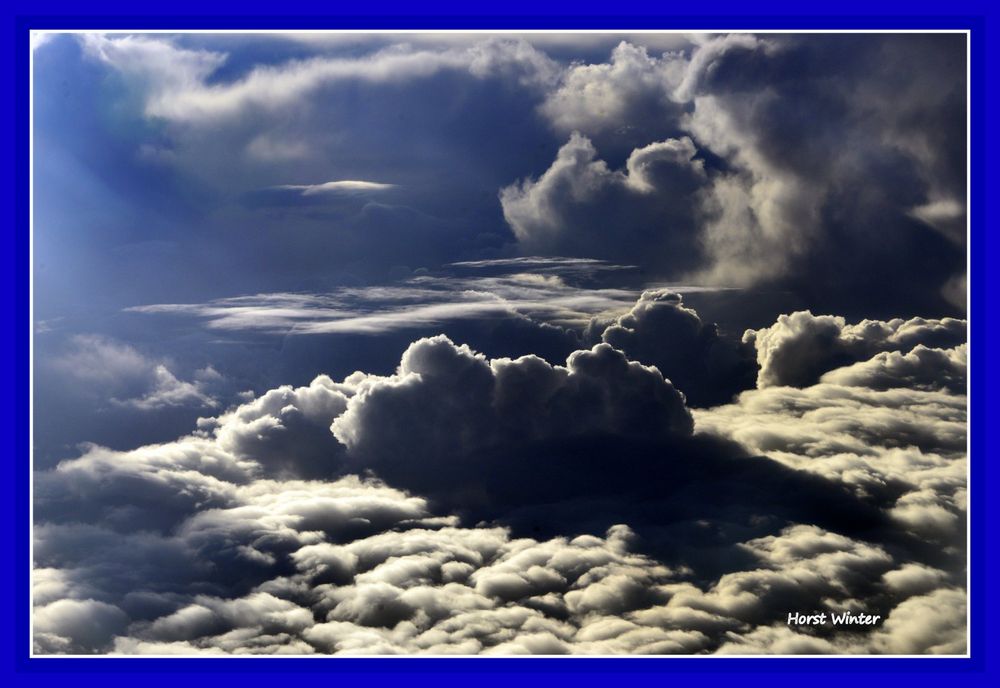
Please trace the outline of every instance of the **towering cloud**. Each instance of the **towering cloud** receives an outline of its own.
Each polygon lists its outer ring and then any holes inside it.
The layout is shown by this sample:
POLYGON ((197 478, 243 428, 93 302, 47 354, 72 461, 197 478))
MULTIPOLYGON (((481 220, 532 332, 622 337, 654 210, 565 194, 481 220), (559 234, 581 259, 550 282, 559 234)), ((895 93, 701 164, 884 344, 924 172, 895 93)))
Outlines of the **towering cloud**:
POLYGON ((659 272, 679 273, 696 260, 699 253, 696 235, 697 194, 707 179, 703 162, 695 158, 696 148, 689 137, 653 142, 631 152, 623 170, 614 170, 602 161, 591 140, 574 132, 560 149, 550 167, 537 179, 526 179, 502 189, 500 195, 504 216, 523 250, 534 253, 592 257, 599 256, 615 261, 638 264, 659 272))
POLYGON ((541 108, 557 130, 572 128, 600 139, 610 154, 623 141, 604 132, 614 122, 624 127, 658 113, 656 123, 642 126, 647 138, 634 141, 625 171, 613 171, 587 137, 575 133, 543 175, 502 189, 504 215, 521 245, 532 251, 558 251, 633 260, 658 274, 736 286, 765 285, 792 288, 823 307, 841 307, 862 295, 882 308, 942 313, 964 308, 965 185, 964 40, 959 36, 808 37, 780 36, 757 37, 737 34, 704 39, 686 52, 655 58, 627 43, 615 48, 610 63, 574 66, 541 108), (672 173, 653 184, 638 182, 633 175, 635 159, 655 157, 672 173), (677 148, 683 141, 686 152, 667 165, 663 148, 677 148))
POLYGON ((720 335, 716 325, 703 322, 695 311, 683 306, 681 295, 668 291, 646 291, 630 311, 611 322, 601 334, 602 340, 623 351, 631 358, 655 366, 684 393, 689 405, 702 406, 728 402, 737 392, 753 387, 756 371, 752 345, 737 343, 720 335))

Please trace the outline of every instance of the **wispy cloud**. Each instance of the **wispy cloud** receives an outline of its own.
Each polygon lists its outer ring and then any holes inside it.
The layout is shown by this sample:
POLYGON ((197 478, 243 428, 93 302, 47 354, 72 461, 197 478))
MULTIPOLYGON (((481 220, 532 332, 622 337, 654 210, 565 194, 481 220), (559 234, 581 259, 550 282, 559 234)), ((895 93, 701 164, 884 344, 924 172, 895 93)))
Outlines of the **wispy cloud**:
POLYGON ((541 269, 568 269, 585 268, 593 270, 632 270, 635 266, 614 264, 607 261, 597 259, 554 256, 520 256, 520 257, 489 259, 470 261, 462 261, 451 263, 451 267, 472 268, 507 268, 511 267, 541 269))
POLYGON ((472 45, 433 49, 398 46, 355 58, 316 57, 274 65, 259 65, 241 79, 227 83, 209 83, 208 79, 229 57, 224 53, 183 48, 164 40, 131 35, 119 37, 93 34, 84 36, 83 43, 87 52, 121 72, 140 80, 146 91, 146 115, 190 123, 231 118, 250 108, 276 109, 288 105, 328 84, 350 80, 374 83, 397 82, 427 77, 445 70, 464 70, 478 79, 513 67, 523 73, 522 82, 553 84, 558 76, 558 67, 552 60, 525 42, 494 39, 472 45))
POLYGON ((116 406, 148 411, 181 406, 213 408, 219 404, 212 394, 223 380, 223 376, 210 366, 196 371, 190 381, 179 379, 168 366, 168 361, 148 357, 128 344, 98 335, 78 335, 72 338, 69 350, 51 363, 52 367, 68 378, 101 392, 116 406))
MULTIPOLYGON (((520 317, 568 328, 582 329, 596 316, 621 313, 629 309, 644 289, 639 287, 584 287, 573 283, 572 272, 586 267, 620 271, 628 268, 598 261, 557 258, 513 258, 455 264, 455 267, 508 269, 505 275, 422 275, 395 284, 341 288, 325 293, 266 293, 214 300, 206 303, 145 305, 128 308, 129 312, 191 316, 205 320, 210 329, 238 331, 243 330, 280 334, 379 333, 427 326, 465 319, 520 317), (555 274, 538 267, 528 273, 529 263, 556 271, 564 270, 567 274, 555 274)), ((701 286, 669 285, 676 292, 701 291, 701 286)))

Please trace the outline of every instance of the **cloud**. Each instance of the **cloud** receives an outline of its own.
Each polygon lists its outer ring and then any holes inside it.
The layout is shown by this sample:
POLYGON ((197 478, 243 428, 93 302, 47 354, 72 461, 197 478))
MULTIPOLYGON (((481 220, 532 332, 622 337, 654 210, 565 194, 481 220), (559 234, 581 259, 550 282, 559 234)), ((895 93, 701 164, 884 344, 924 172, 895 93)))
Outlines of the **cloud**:
POLYGON ((357 388, 344 413, 332 422, 333 433, 348 449, 353 465, 369 468, 394 483, 443 493, 467 490, 474 501, 478 483, 489 493, 492 481, 506 482, 526 467, 510 464, 504 472, 503 463, 515 461, 510 447, 603 434, 631 438, 685 437, 691 433, 691 419, 680 394, 658 371, 627 360, 625 356, 606 344, 572 353, 564 366, 554 366, 535 356, 490 361, 465 346, 456 346, 443 335, 414 342, 404 353, 395 376, 387 377, 358 375, 351 381, 357 388), (484 458, 496 451, 506 455, 495 469, 483 464, 484 458), (398 450, 402 445, 409 448, 403 455, 398 450))
POLYGON ((192 124, 236 118, 249 110, 273 111, 299 100, 328 85, 354 80, 375 83, 391 83, 426 78, 442 71, 463 71, 478 78, 497 73, 510 73, 527 85, 552 81, 555 65, 543 54, 522 41, 490 40, 473 45, 438 49, 395 46, 356 58, 318 56, 274 65, 256 67, 243 77, 229 82, 209 84, 209 79, 227 59, 224 53, 183 48, 166 41, 139 36, 112 37, 90 34, 83 38, 85 48, 93 56, 127 75, 139 79, 146 95, 146 115, 192 124))
POLYGON ((315 335, 337 333, 375 334, 432 327, 440 328, 464 320, 514 320, 537 326, 582 330, 594 315, 627 307, 639 296, 636 289, 600 282, 629 271, 630 267, 595 261, 554 258, 545 259, 519 258, 453 264, 449 270, 412 276, 394 283, 361 287, 341 287, 326 293, 263 293, 189 304, 153 304, 126 308, 127 312, 150 314, 186 315, 204 319, 211 329, 295 335, 315 335))
POLYGON ((146 529, 170 529, 182 516, 210 506, 225 504, 231 500, 233 485, 247 482, 254 473, 255 464, 242 461, 221 450, 209 441, 195 439, 160 445, 151 445, 128 452, 118 452, 97 446, 87 447, 81 457, 61 462, 55 469, 39 474, 36 491, 37 513, 50 520, 70 520, 87 517, 102 524, 129 528, 134 523, 142 523, 146 529))
POLYGON ((38 653, 291 654, 729 653, 961 653, 966 649, 967 323, 953 318, 964 291, 965 43, 961 36, 734 36, 689 39, 401 37, 286 38, 103 36, 51 40, 35 54, 41 160, 36 267, 42 277, 37 441, 55 443, 35 465, 33 602, 38 653), (787 626, 788 611, 871 611, 882 623, 862 631, 787 626), (739 294, 751 315, 699 317, 686 294, 720 286, 755 286, 739 294), (58 338, 83 321, 110 334, 58 338), (739 343, 724 329, 734 321, 754 326, 739 343), (233 395, 232 380, 245 377, 260 394, 233 395), (133 433, 139 417, 156 418, 157 434, 133 433))
POLYGON ((116 402, 142 410, 153 410, 166 406, 198 405, 204 407, 215 407, 219 403, 203 391, 204 387, 221 379, 221 375, 211 367, 196 372, 196 378, 194 382, 181 381, 162 364, 154 368, 154 381, 153 388, 140 398, 116 402))
POLYGON ((896 654, 943 653, 961 654, 966 649, 967 597, 960 589, 939 589, 925 596, 912 598, 900 604, 887 618, 882 630, 875 638, 875 647, 883 652, 896 654))
POLYGON ((939 291, 943 283, 964 267, 964 230, 943 229, 931 208, 948 209, 949 218, 964 215, 964 106, 965 96, 964 41, 946 37, 864 39, 860 37, 729 36, 708 40, 694 51, 685 79, 674 96, 694 104, 684 127, 700 146, 726 159, 726 170, 714 178, 705 202, 711 218, 703 230, 711 260, 704 276, 710 280, 793 284, 804 293, 867 291, 869 300, 943 311, 939 291), (848 57, 833 62, 832 54, 848 57))
POLYGON ((75 335, 70 339, 68 350, 51 361, 50 365, 56 371, 87 387, 89 392, 111 398, 111 403, 141 411, 152 411, 172 407, 215 408, 219 404, 212 394, 221 390, 224 383, 222 376, 211 366, 195 371, 193 381, 180 380, 167 366, 167 362, 148 358, 130 345, 99 335, 75 335))
MULTIPOLYGON (((35 558, 36 650, 41 653, 477 653, 960 652, 964 649, 961 520, 965 508, 964 397, 954 387, 872 389, 826 382, 804 389, 773 387, 743 392, 735 404, 690 412, 659 371, 630 361, 607 343, 576 352, 560 367, 534 357, 491 360, 441 336, 413 342, 393 376, 356 373, 337 383, 322 375, 305 388, 280 387, 201 424, 195 435, 122 453, 91 446, 82 456, 36 475, 35 558), (826 632, 814 635, 782 626, 789 609, 879 612, 886 621, 867 634, 826 632), (947 625, 930 629, 915 621, 930 606, 951 604, 947 625), (709 433, 729 436, 745 449, 713 439, 709 433)), ((646 297, 638 310, 666 302, 674 318, 688 316, 677 300, 646 297)))
MULTIPOLYGON (((283 292, 317 281, 381 280, 392 271, 542 251, 639 265, 651 273, 701 284, 755 286, 794 293, 802 307, 869 317, 958 314, 964 289, 964 43, 959 36, 816 36, 734 34, 714 37, 480 37, 361 36, 298 41, 283 37, 86 36, 40 50, 53 61, 40 66, 41 133, 59 140, 66 157, 39 165, 52 195, 42 206, 57 211, 61 199, 105 193, 124 206, 97 221, 74 204, 52 220, 58 247, 85 222, 115 236, 87 235, 115 247, 133 240, 137 218, 158 215, 157 230, 179 246, 169 268, 185 279, 163 280, 164 262, 140 258, 128 275, 93 251, 89 273, 107 297, 149 303, 204 299, 205 293, 283 292), (111 93, 76 122, 66 122, 60 86, 67 73, 84 99, 104 80, 111 93), (391 193, 302 193, 325 180, 367 180, 395 185, 391 193), (125 126, 108 127, 100 106, 114 107, 125 126), (258 203, 261 188, 302 187, 263 195, 287 197, 258 203), (225 290, 207 278, 230 264, 225 290), (116 179, 95 179, 94 170, 121 170, 116 179), (497 213, 496 192, 508 197, 497 213)), ((77 273, 65 269, 66 288, 52 292, 63 302, 74 300, 77 273)), ((40 245, 47 263, 61 255, 40 245)))
POLYGON ((53 364, 56 368, 77 378, 97 383, 115 383, 122 378, 140 377, 148 373, 151 366, 150 361, 131 346, 96 335, 77 335, 72 339, 73 348, 53 364))
POLYGON ((58 276, 45 293, 55 310, 75 311, 84 286, 119 304, 193 300, 245 292, 297 290, 317 282, 338 285, 384 280, 396 269, 434 268, 448 262, 496 256, 509 237, 495 200, 496 189, 518 172, 526 149, 549 146, 550 131, 534 109, 558 71, 555 61, 522 40, 481 36, 427 43, 358 36, 357 46, 295 44, 279 37, 124 35, 65 36, 39 68, 40 133, 57 141, 39 168, 48 190, 39 205, 52 214, 53 241, 39 243, 40 260, 58 276), (172 257, 131 255, 128 261, 108 259, 109 250, 149 238, 150 231, 176 245, 172 257), (393 184, 393 188, 376 191, 273 189, 279 186, 317 186, 329 180, 393 184), (60 101, 78 98, 87 116, 68 117, 60 101), (66 199, 87 197, 84 205, 66 199))
MULTIPOLYGON (((790 602, 831 610, 864 603, 856 595, 881 595, 868 584, 874 574, 893 568, 892 558, 882 549, 803 525, 742 545, 754 558, 704 589, 692 584, 686 574, 631 551, 634 534, 625 526, 614 527, 604 535, 544 540, 515 539, 503 528, 407 527, 399 520, 382 524, 383 530, 334 545, 305 530, 310 525, 279 517, 287 500, 281 485, 269 487, 272 518, 261 518, 255 531, 221 530, 238 542, 253 539, 276 552, 278 523, 286 530, 284 551, 293 568, 241 566, 261 582, 231 598, 202 592, 144 593, 161 601, 153 617, 134 604, 138 592, 102 591, 132 614, 109 602, 65 600, 50 602, 36 610, 37 652, 107 650, 129 654, 178 653, 503 654, 654 654, 697 653, 759 643, 769 621, 776 622, 790 602), (69 611, 85 613, 90 623, 84 624, 69 611), (330 562, 335 562, 339 572, 331 578, 330 562)), ((893 609, 885 625, 866 638, 851 632, 825 648, 858 653, 896 651, 906 643, 909 651, 960 652, 962 648, 962 594, 956 589, 942 588, 925 597, 912 597, 893 609), (948 625, 926 632, 906 622, 928 603, 952 604, 948 625)), ((825 641, 804 636, 798 645, 771 646, 764 651, 807 652, 825 641)), ((220 564, 224 549, 204 548, 202 554, 220 564)), ((366 487, 356 483, 345 493, 360 496, 366 487)), ((317 483, 299 485, 306 491, 327 491, 317 483)), ((183 528, 179 539, 192 537, 183 528)))
POLYGON ((360 180, 337 180, 317 184, 297 185, 293 184, 281 185, 272 188, 278 190, 298 191, 303 196, 309 196, 325 194, 351 194, 376 192, 390 190, 396 185, 384 183, 360 180))
POLYGON ((145 92, 148 99, 147 110, 151 115, 166 109, 177 93, 182 93, 196 89, 227 61, 225 54, 208 50, 194 50, 174 47, 170 42, 142 36, 127 36, 112 37, 96 34, 83 34, 81 38, 82 45, 88 54, 118 70, 145 92))
MULTIPOLYGON (((884 321, 866 319, 855 325, 848 325, 843 317, 835 316, 815 316, 808 310, 779 316, 774 325, 757 330, 748 330, 743 336, 743 342, 756 347, 760 370, 757 382, 760 388, 777 385, 807 386, 818 381, 823 374, 842 366, 867 360, 878 352, 908 352, 920 344, 925 347, 952 347, 964 343, 967 337, 967 321, 952 318, 934 319, 915 318, 884 321)), ((934 354, 916 352, 906 357, 883 357, 851 372, 837 372, 836 379, 842 381, 851 376, 877 375, 876 367, 882 367, 884 374, 904 374, 904 367, 915 371, 922 365, 931 365, 934 354)), ((940 380, 944 384, 960 384, 960 381, 940 380)), ((963 363, 959 359, 954 365, 960 369, 963 363)), ((961 374, 956 368, 951 376, 961 374)), ((882 384, 890 384, 886 379, 882 384)))
POLYGON ((607 325, 600 336, 603 341, 624 352, 631 359, 655 366, 683 392, 689 405, 701 406, 728 402, 738 392, 752 387, 756 376, 753 348, 724 338, 713 323, 703 323, 695 311, 683 306, 681 294, 665 290, 644 292, 630 310, 607 325))
POLYGON ((929 390, 946 389, 954 393, 964 393, 967 387, 968 353, 966 344, 950 349, 932 349, 919 344, 908 353, 904 354, 897 351, 877 353, 872 359, 826 373, 820 381, 840 385, 865 387, 878 390, 900 387, 929 390))
POLYGON ((35 650, 43 653, 53 650, 72 653, 94 648, 103 649, 110 638, 124 630, 127 623, 127 616, 116 607, 94 600, 75 600, 65 599, 53 602, 35 611, 33 615, 34 626, 37 630, 35 638, 35 650))
MULTIPOLYGON (((703 436, 691 437, 689 414, 678 391, 656 370, 631 361, 605 343, 573 353, 562 367, 535 356, 490 359, 440 336, 416 341, 406 351, 394 376, 354 373, 339 383, 320 375, 308 388, 278 388, 217 418, 200 421, 200 431, 184 444, 214 441, 220 452, 238 462, 253 462, 253 475, 315 478, 369 470, 393 484, 432 498, 435 504, 477 520, 498 518, 524 532, 563 532, 568 529, 602 530, 625 518, 651 537, 649 546, 657 550, 676 537, 675 556, 697 541, 698 519, 722 520, 736 529, 718 531, 722 542, 734 532, 753 533, 786 519, 805 518, 825 525, 853 529, 877 526, 882 516, 869 504, 855 503, 851 520, 838 516, 837 499, 851 501, 852 495, 823 480, 797 476, 772 461, 749 457, 738 447, 703 436), (725 499, 706 502, 700 497, 709 491, 725 499), (773 520, 754 520, 768 512, 773 520), (612 455, 622 457, 609 469, 612 455)), ((719 543, 702 533, 699 542, 709 548, 719 543)))
POLYGON ((608 63, 574 64, 567 68, 558 87, 549 93, 539 110, 561 134, 576 131, 591 137, 609 130, 638 130, 647 136, 674 120, 679 120, 682 109, 669 97, 685 74, 686 60, 681 52, 664 53, 662 57, 650 56, 646 48, 623 40, 613 49, 608 63))
POLYGON ((500 189, 504 215, 523 251, 560 253, 635 262, 658 274, 682 276, 703 284, 790 289, 821 306, 839 308, 865 299, 890 312, 950 314, 961 301, 958 287, 945 287, 965 275, 964 41, 957 37, 815 37, 732 34, 697 41, 692 49, 651 58, 643 48, 622 42, 607 63, 570 65, 540 108, 557 132, 572 134, 546 172, 500 189), (600 155, 611 160, 655 157, 661 170, 674 169, 651 185, 633 181, 632 167, 620 172, 602 161, 600 155), (688 142, 689 152, 670 167, 661 147, 674 141, 688 142), (635 191, 657 191, 646 198, 635 191))
POLYGON ((730 437, 752 452, 760 452, 797 470, 817 474, 846 486, 860 496, 876 499, 901 531, 913 533, 939 547, 937 554, 925 553, 929 563, 938 566, 956 566, 963 558, 967 491, 966 476, 967 400, 963 389, 950 390, 945 384, 932 390, 892 388, 883 391, 826 383, 800 390, 787 387, 772 387, 744 392, 733 405, 695 411, 696 429, 730 437))
POLYGON ((316 378, 307 386, 296 388, 285 386, 272 390, 217 417, 200 419, 198 432, 204 436, 214 435, 220 447, 238 457, 257 461, 269 474, 316 478, 333 475, 341 469, 342 448, 329 431, 330 423, 346 409, 349 395, 353 394, 351 387, 336 383, 324 375, 316 378))
POLYGON ((573 258, 561 256, 516 256, 518 257, 488 259, 471 261, 462 261, 451 263, 451 267, 482 269, 488 269, 493 268, 502 270, 515 269, 519 272, 539 272, 559 274, 572 274, 578 272, 592 273, 606 270, 613 271, 632 270, 635 266, 620 265, 597 259, 589 258, 573 258))
POLYGON ((597 150, 587 137, 574 132, 560 149, 550 167, 537 179, 528 178, 501 189, 500 198, 504 216, 525 252, 601 258, 644 266, 659 274, 679 273, 696 258, 698 252, 694 197, 705 181, 706 174, 701 160, 694 159, 696 149, 690 138, 669 139, 652 143, 632 151, 623 170, 614 170, 597 157, 597 150))

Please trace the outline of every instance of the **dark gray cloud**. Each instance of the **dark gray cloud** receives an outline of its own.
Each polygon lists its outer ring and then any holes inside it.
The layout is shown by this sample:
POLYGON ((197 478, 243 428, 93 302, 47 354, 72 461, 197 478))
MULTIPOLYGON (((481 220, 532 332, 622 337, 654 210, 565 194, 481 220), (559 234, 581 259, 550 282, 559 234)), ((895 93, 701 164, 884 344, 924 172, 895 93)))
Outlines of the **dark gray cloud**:
POLYGON ((500 199, 504 215, 522 249, 527 252, 601 258, 640 265, 660 275, 681 276, 701 260, 697 231, 698 195, 707 178, 702 160, 695 159, 696 149, 689 137, 652 142, 631 152, 622 170, 613 169, 598 157, 598 152, 590 140, 574 132, 560 149, 550 167, 538 179, 528 178, 502 189, 500 199))
MULTIPOLYGON (((757 371, 752 346, 720 336, 717 326, 711 323, 704 323, 695 311, 683 306, 681 294, 665 291, 646 291, 628 312, 609 323, 600 335, 601 339, 627 354, 631 359, 654 365, 683 392, 689 405, 702 406, 728 402, 737 392, 754 387, 757 371)), ((592 331, 599 329, 601 323, 595 321, 591 326, 592 331)))
POLYGON ((409 436, 419 457, 429 459, 448 450, 429 435, 447 427, 449 437, 440 438, 461 452, 510 441, 515 435, 530 440, 577 436, 590 432, 643 437, 689 435, 692 424, 680 393, 655 370, 630 361, 606 343, 570 355, 565 367, 554 366, 537 357, 489 361, 464 346, 457 346, 443 336, 414 342, 403 355, 397 374, 391 378, 358 376, 358 395, 334 425, 334 434, 362 456, 379 456, 381 446, 392 446, 409 436), (399 436, 385 435, 382 419, 396 413, 414 423, 414 427, 398 427, 399 436), (370 433, 373 428, 383 428, 379 433, 370 433))
POLYGON ((774 36, 758 39, 733 35, 700 46, 678 95, 692 98, 694 106, 688 122, 693 138, 729 163, 710 192, 718 220, 708 223, 705 236, 715 260, 715 278, 729 281, 744 273, 750 279, 782 282, 817 300, 856 297, 865 291, 868 304, 893 304, 901 312, 943 312, 941 289, 956 273, 964 273, 964 231, 941 230, 945 216, 964 229, 965 167, 965 44, 962 36, 881 36, 875 39, 840 35, 819 37, 774 36))
POLYGON ((736 34, 702 39, 692 49, 655 58, 628 44, 619 45, 608 64, 575 65, 541 108, 557 131, 575 131, 544 174, 504 188, 501 194, 506 219, 524 249, 635 261, 658 274, 724 285, 767 285, 795 291, 816 307, 845 309, 862 300, 877 312, 954 314, 964 308, 965 208, 965 42, 961 36, 754 36, 736 34), (617 155, 621 140, 601 140, 596 148, 588 137, 615 125, 644 120, 648 111, 657 112, 659 125, 641 126, 645 136, 632 145, 631 154, 617 155), (602 149, 625 164, 620 171, 602 160, 602 149), (658 174, 639 174, 646 165, 658 174))

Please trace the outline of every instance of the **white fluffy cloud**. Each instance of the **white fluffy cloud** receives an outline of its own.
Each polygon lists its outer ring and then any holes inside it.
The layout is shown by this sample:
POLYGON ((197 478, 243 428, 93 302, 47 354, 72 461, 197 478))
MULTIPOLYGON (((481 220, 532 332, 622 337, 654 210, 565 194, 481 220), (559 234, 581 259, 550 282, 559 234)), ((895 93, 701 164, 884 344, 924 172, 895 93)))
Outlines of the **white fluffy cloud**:
MULTIPOLYGON (((728 405, 691 411, 657 369, 636 363, 606 343, 573 353, 563 368, 534 357, 491 360, 442 336, 416 341, 405 351, 395 375, 354 374, 339 382, 322 375, 303 388, 280 387, 201 423, 196 433, 172 442, 119 452, 95 446, 35 478, 35 648, 38 653, 209 654, 270 653, 412 654, 823 653, 962 653, 965 648, 964 536, 966 399, 960 384, 963 348, 940 350, 916 343, 957 336, 946 322, 893 321, 864 326, 878 347, 914 345, 900 360, 877 352, 869 361, 833 370, 820 383, 802 388, 770 386, 744 392, 728 405), (878 613, 884 621, 863 633, 787 626, 787 613, 878 613), (620 478, 647 480, 660 499, 629 500, 614 491, 620 478), (836 517, 789 502, 789 490, 808 502, 833 500, 836 517), (600 511, 628 519, 596 535, 592 518, 600 511), (523 526, 548 517, 559 535, 525 534, 523 526), (494 522, 465 519, 462 511, 491 503, 494 522), (710 494, 723 503, 702 519, 692 508, 710 494)), ((650 294, 613 326, 636 332, 661 300, 650 294)), ((674 298, 667 298, 668 318, 704 326, 674 298)), ((769 365, 795 352, 798 345, 769 348, 769 365)), ((648 329, 667 338, 673 327, 648 329)), ((835 318, 837 338, 848 328, 835 318)))
POLYGON ((894 351, 878 353, 871 359, 826 373, 820 381, 836 384, 881 389, 903 387, 929 390, 946 389, 958 393, 965 391, 967 386, 968 360, 968 347, 963 344, 951 349, 935 349, 919 344, 908 353, 894 351))
MULTIPOLYGON (((200 586, 170 592, 168 580, 149 580, 142 595, 104 588, 96 593, 111 601, 69 598, 40 602, 36 612, 36 652, 108 651, 131 654, 274 653, 413 654, 566 654, 686 654, 710 651, 845 652, 961 652, 963 595, 957 588, 939 587, 929 594, 912 596, 892 609, 891 596, 899 584, 873 585, 884 572, 887 581, 895 571, 893 558, 880 548, 808 526, 793 526, 774 536, 740 544, 751 556, 746 568, 726 574, 706 587, 693 582, 690 571, 672 569, 633 551, 631 530, 617 525, 603 537, 584 536, 546 540, 515 539, 503 528, 462 528, 415 518, 405 509, 367 534, 336 545, 336 528, 320 532, 311 524, 287 516, 285 486, 271 485, 268 509, 258 499, 230 511, 239 512, 254 504, 261 511, 252 531, 234 525, 218 526, 233 544, 254 542, 290 563, 290 567, 247 557, 229 563, 224 547, 201 548, 217 567, 239 567, 244 582, 256 583, 234 598, 198 592, 200 586), (761 645, 770 624, 778 624, 790 606, 831 611, 887 606, 891 611, 885 624, 867 637, 828 640, 776 628, 797 642, 761 645), (931 629, 920 614, 933 605, 949 605, 948 624, 931 629)), ((383 498, 413 501, 373 483, 346 482, 328 489, 317 483, 298 485, 291 492, 329 494, 332 501, 383 498)), ((196 545, 196 523, 173 537, 196 545)), ((81 569, 68 569, 66 577, 81 576, 81 569)))
POLYGON ((612 51, 608 63, 570 65, 557 89, 549 93, 540 110, 550 121, 555 129, 564 133, 575 131, 591 136, 608 130, 647 125, 646 117, 670 118, 670 108, 676 108, 679 117, 679 109, 670 96, 685 74, 686 62, 681 52, 666 53, 659 57, 649 55, 646 48, 623 41, 612 51))
POLYGON ((817 382, 824 373, 857 362, 864 362, 879 352, 915 352, 907 356, 883 356, 861 367, 838 372, 834 379, 843 382, 851 378, 871 381, 881 373, 883 386, 908 386, 904 384, 893 385, 888 378, 917 374, 917 368, 948 368, 947 374, 940 379, 941 385, 965 387, 960 380, 964 348, 946 356, 949 361, 939 361, 940 354, 925 353, 926 347, 949 348, 963 344, 967 337, 967 321, 953 318, 934 319, 914 318, 908 320, 894 319, 889 321, 865 320, 850 326, 843 317, 826 315, 816 316, 806 310, 786 315, 781 315, 771 327, 746 331, 742 341, 756 347, 759 366, 758 388, 780 385, 803 387, 817 382), (918 352, 914 349, 919 345, 924 345, 918 352))
POLYGON ((796 469, 815 473, 848 486, 860 495, 874 496, 886 502, 885 511, 900 529, 940 546, 945 558, 962 556, 967 505, 967 399, 964 385, 953 384, 955 352, 928 349, 935 356, 912 357, 902 375, 885 371, 886 354, 878 354, 868 362, 828 372, 821 383, 807 388, 771 387, 744 392, 733 405, 695 411, 696 429, 730 437, 751 451, 763 453, 796 469), (927 368, 914 374, 912 367, 924 360, 927 368), (940 381, 930 384, 927 380, 939 373, 940 381), (937 365, 942 358, 950 364, 944 369, 937 365))

